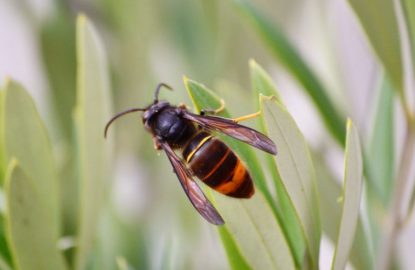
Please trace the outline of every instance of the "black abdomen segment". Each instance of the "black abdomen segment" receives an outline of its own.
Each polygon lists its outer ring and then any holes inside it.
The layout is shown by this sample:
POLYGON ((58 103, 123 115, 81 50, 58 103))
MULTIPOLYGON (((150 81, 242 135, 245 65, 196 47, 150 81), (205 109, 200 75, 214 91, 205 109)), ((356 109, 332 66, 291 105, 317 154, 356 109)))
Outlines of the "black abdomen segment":
POLYGON ((254 189, 251 178, 243 163, 240 160, 225 144, 208 133, 204 132, 200 132, 193 137, 184 148, 182 153, 184 159, 188 164, 193 173, 206 184, 212 188, 226 195, 239 198, 250 198, 254 193, 254 189))

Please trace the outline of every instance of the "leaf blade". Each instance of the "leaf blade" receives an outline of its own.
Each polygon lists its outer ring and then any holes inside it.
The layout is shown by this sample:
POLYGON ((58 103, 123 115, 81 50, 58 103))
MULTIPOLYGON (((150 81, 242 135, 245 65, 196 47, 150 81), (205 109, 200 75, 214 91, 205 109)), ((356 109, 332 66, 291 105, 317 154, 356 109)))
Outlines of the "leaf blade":
POLYGON ((363 183, 362 178, 363 171, 362 158, 358 133, 351 120, 348 120, 347 125, 347 129, 345 157, 345 166, 343 196, 343 208, 335 251, 332 263, 332 269, 337 270, 344 269, 346 266, 352 246, 358 222, 362 188, 363 183))
POLYGON ((261 193, 258 193, 248 200, 236 200, 224 196, 220 194, 214 194, 215 201, 226 223, 226 227, 232 235, 236 242, 242 254, 245 258, 248 264, 254 269, 296 269, 295 264, 291 254, 288 244, 285 239, 283 232, 273 215, 272 211, 261 193))
MULTIPOLYGON (((290 249, 272 208, 272 203, 259 192, 254 197, 249 200, 235 200, 214 192, 213 197, 220 212, 224 218, 226 223, 225 225, 233 237, 238 248, 248 264, 254 269, 295 269, 295 264, 290 249), (268 242, 264 243, 268 232, 274 246, 268 242), (265 252, 254 252, 259 249, 265 252)), ((265 195, 267 191, 263 173, 259 163, 249 146, 228 137, 221 137, 238 155, 244 161, 252 175, 253 180, 265 195), (261 178, 260 182, 257 178, 261 178)), ((185 78, 185 84, 187 89, 196 109, 200 111, 201 108, 217 108, 220 104, 220 99, 208 89, 201 85, 185 78)), ((222 116, 229 117, 225 109, 222 116)))
POLYGON ((14 158, 19 160, 20 167, 26 171, 28 175, 35 180, 36 188, 50 211, 51 217, 51 233, 58 239, 60 224, 59 218, 60 214, 59 203, 59 187, 57 179, 56 167, 47 131, 31 97, 21 85, 14 81, 10 80, 6 85, 6 89, 4 95, 4 117, 3 121, 4 128, 5 164, 7 164, 14 158))
POLYGON ((412 61, 412 65, 414 68, 415 64, 415 2, 410 0, 401 0, 402 4, 404 13, 404 17, 406 22, 407 27, 409 36, 409 40, 411 51, 412 61))
MULTIPOLYGON (((286 233, 288 242, 289 242, 298 265, 302 265, 303 263, 305 247, 305 241, 301 230, 300 223, 297 217, 294 207, 284 186, 275 163, 272 156, 266 154, 267 165, 275 186, 277 206, 277 215, 279 215, 279 219, 283 228, 286 233)), ((253 60, 250 60, 251 83, 254 94, 255 104, 258 110, 260 110, 260 95, 270 96, 274 96, 279 99, 278 93, 270 77, 261 66, 253 60)), ((266 135, 266 125, 263 117, 260 117, 260 130, 266 135)))
POLYGON ((401 56, 401 47, 396 14, 393 1, 385 0, 366 0, 362 1, 358 0, 350 0, 348 1, 355 12, 375 52, 379 58, 390 77, 397 90, 403 95, 403 68, 401 56))
POLYGON ((85 16, 79 15, 77 22, 77 45, 78 75, 77 103, 75 111, 75 117, 77 133, 80 182, 80 200, 79 233, 79 242, 76 257, 76 269, 84 269, 87 265, 94 240, 104 194, 104 188, 108 179, 109 150, 103 136, 103 132, 106 120, 109 119, 110 107, 109 81, 107 71, 107 64, 104 49, 97 33, 94 27, 85 16))
POLYGON ((57 247, 57 239, 52 227, 51 214, 37 187, 34 179, 29 177, 18 164, 14 158, 9 164, 6 179, 5 188, 7 196, 7 204, 6 225, 8 240, 17 269, 54 269, 58 270, 66 268, 63 257, 57 247))
POLYGON ((241 253, 231 234, 228 229, 224 226, 222 226, 218 228, 218 229, 221 239, 223 245, 226 252, 231 269, 236 270, 247 270, 252 269, 247 263, 241 253))
POLYGON ((268 98, 261 96, 261 104, 269 137, 278 145, 279 153, 274 159, 283 183, 287 191, 298 216, 306 242, 312 264, 312 269, 318 269, 319 248, 321 233, 318 202, 315 175, 308 149, 303 136, 299 130, 290 114, 277 102, 275 98, 268 98))
POLYGON ((339 144, 344 145, 345 129, 342 123, 345 123, 344 118, 336 108, 328 96, 327 91, 317 77, 285 35, 277 27, 273 25, 267 17, 266 17, 249 2, 245 0, 234 0, 244 15, 248 18, 251 25, 258 33, 269 48, 274 57, 280 62, 303 87, 306 92, 311 98, 315 104, 327 128, 332 134, 339 144))

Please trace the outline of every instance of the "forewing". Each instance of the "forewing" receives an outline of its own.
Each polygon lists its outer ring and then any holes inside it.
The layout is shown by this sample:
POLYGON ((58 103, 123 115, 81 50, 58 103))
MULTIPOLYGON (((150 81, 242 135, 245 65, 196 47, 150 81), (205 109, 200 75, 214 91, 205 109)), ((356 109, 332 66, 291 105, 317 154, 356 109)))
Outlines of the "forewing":
POLYGON ((193 205, 196 209, 205 219, 211 223, 216 225, 220 225, 224 224, 224 220, 206 197, 200 188, 195 181, 193 181, 191 174, 180 159, 171 148, 168 144, 164 142, 160 142, 160 144, 165 151, 183 188, 186 194, 193 205))
POLYGON ((255 130, 245 126, 241 125, 230 119, 212 116, 203 116, 184 111, 183 113, 183 117, 194 122, 195 122, 204 128, 217 131, 247 143, 259 149, 274 155, 278 152, 277 151, 276 146, 273 141, 263 134, 255 130))

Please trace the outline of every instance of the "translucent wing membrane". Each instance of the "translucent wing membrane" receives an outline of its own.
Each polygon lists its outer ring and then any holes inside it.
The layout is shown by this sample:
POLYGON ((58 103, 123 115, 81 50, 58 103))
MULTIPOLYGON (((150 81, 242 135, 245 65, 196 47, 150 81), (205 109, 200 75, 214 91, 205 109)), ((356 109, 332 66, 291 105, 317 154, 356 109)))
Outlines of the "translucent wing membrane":
POLYGON ((224 224, 224 220, 206 197, 200 188, 197 184, 192 178, 191 174, 180 159, 166 142, 160 142, 161 147, 163 148, 167 155, 182 186, 186 194, 193 205, 196 209, 205 219, 211 223, 216 225, 220 225, 224 224))
POLYGON ((255 130, 245 126, 241 125, 230 119, 212 116, 203 116, 195 114, 189 112, 184 110, 183 113, 183 117, 194 122, 207 129, 217 131, 242 141, 251 145, 259 149, 274 155, 278 152, 275 144, 268 137, 261 133, 255 130))

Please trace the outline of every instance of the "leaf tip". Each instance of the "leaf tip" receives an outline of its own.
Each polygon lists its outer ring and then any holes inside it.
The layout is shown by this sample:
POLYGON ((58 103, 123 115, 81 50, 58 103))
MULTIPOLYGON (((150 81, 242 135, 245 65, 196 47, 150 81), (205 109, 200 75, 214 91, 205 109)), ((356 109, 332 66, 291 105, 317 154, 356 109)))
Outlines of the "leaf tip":
POLYGON ((263 103, 265 101, 274 101, 274 102, 278 101, 277 97, 273 95, 267 96, 261 93, 259 93, 260 102, 263 103))
POLYGON ((347 118, 347 122, 346 126, 349 131, 353 126, 353 121, 349 118, 347 118))
POLYGON ((87 16, 83 13, 79 13, 81 14, 78 14, 77 20, 79 24, 85 24, 88 20, 87 16))
POLYGON ((4 78, 4 80, 3 89, 7 89, 11 83, 12 81, 12 79, 10 75, 6 75, 4 78))
POLYGON ((249 65, 251 69, 255 68, 259 65, 258 64, 255 60, 256 59, 250 58, 249 61, 249 65))
POLYGON ((185 75, 183 75, 182 78, 184 84, 187 85, 189 82, 190 81, 189 77, 188 77, 185 75))
POLYGON ((12 157, 11 161, 9 163, 9 168, 10 170, 14 170, 16 166, 17 167, 19 164, 19 162, 17 158, 13 157, 12 157))

